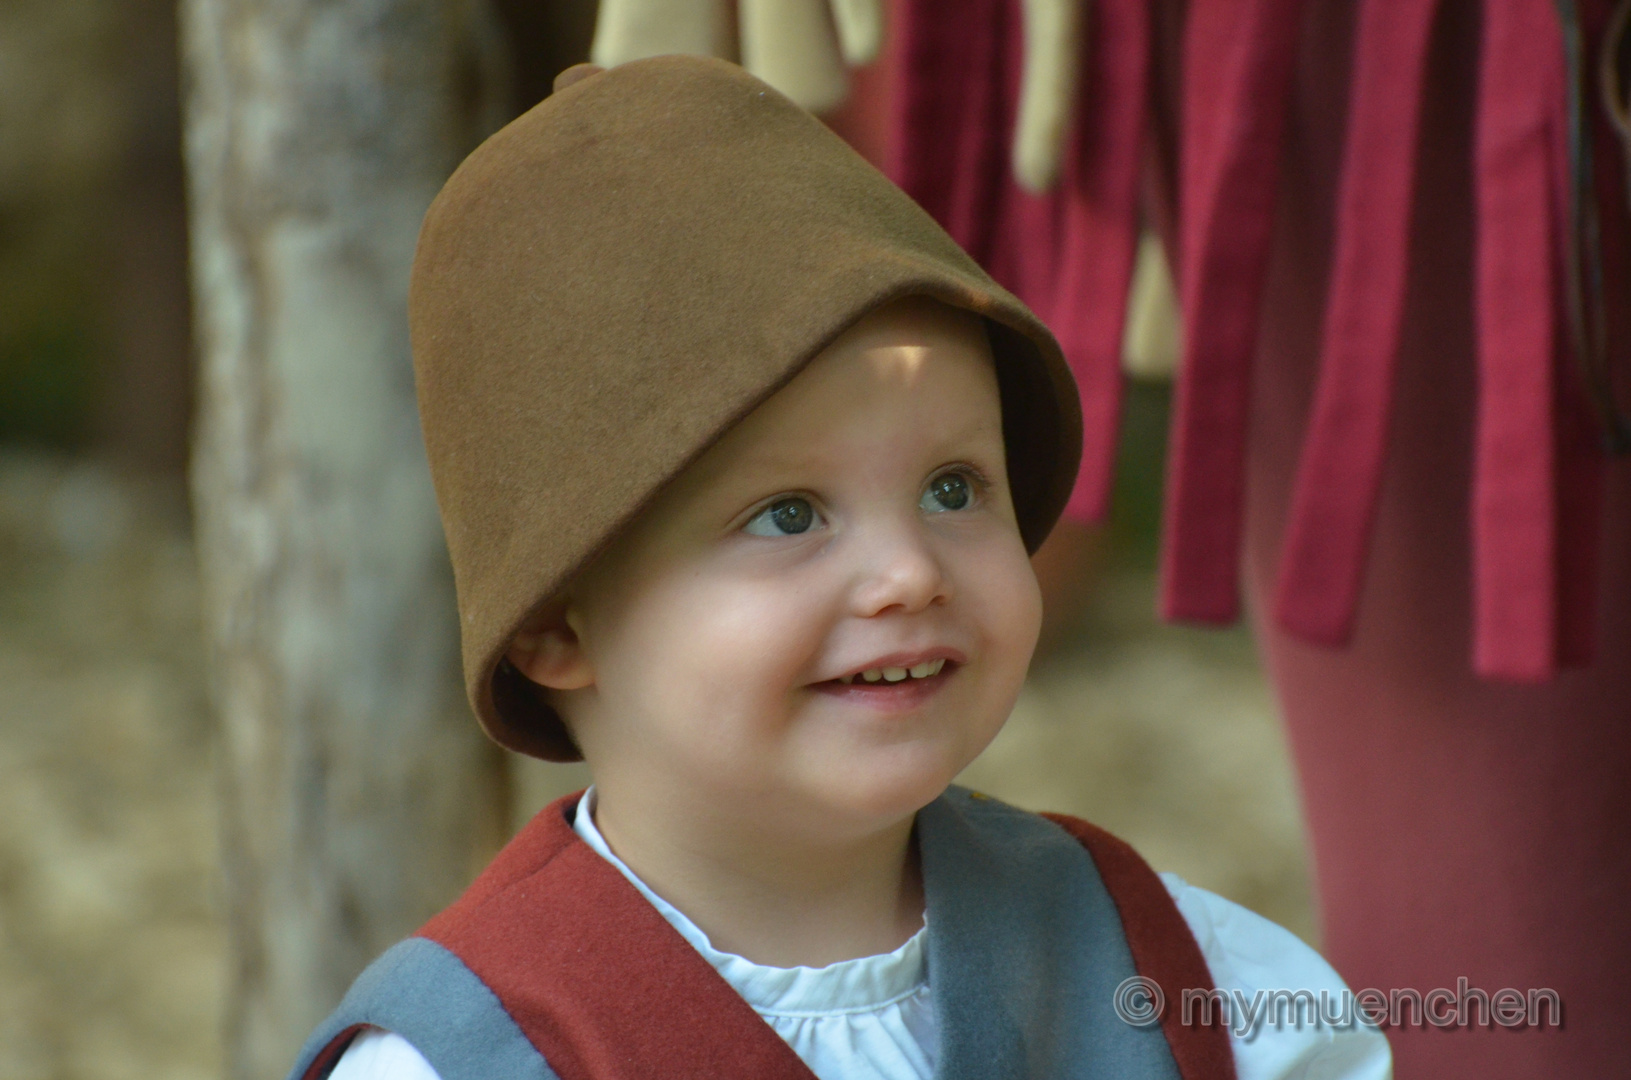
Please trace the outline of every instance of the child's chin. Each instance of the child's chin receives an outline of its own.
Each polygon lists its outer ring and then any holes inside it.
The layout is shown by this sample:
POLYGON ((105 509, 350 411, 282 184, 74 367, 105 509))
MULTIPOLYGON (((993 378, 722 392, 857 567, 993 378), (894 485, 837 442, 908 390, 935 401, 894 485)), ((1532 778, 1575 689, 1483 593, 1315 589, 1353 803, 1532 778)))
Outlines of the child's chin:
POLYGON ((892 770, 876 773, 866 770, 856 770, 840 785, 829 790, 828 801, 834 811, 859 823, 886 825, 914 814, 942 794, 955 777, 956 771, 943 767, 908 770, 892 770))

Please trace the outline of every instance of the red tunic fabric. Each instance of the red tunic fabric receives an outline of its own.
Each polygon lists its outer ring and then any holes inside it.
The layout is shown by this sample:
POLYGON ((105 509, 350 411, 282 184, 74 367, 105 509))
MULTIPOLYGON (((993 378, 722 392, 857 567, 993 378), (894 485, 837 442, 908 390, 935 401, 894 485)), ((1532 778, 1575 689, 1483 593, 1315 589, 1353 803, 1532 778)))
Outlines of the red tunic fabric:
MULTIPOLYGON (((1476 193, 1481 44, 1489 29, 1478 4, 1445 0, 1430 44, 1388 447, 1350 643, 1343 649, 1310 643, 1268 617, 1282 583, 1300 450, 1307 445, 1322 373, 1314 367, 1333 300, 1327 275, 1338 227, 1349 70, 1359 59, 1348 5, 1313 0, 1300 41, 1255 374, 1247 467, 1246 577, 1260 646, 1279 697, 1300 774, 1321 904, 1324 952, 1354 986, 1454 990, 1458 978, 1491 991, 1501 987, 1557 989, 1565 1006, 1563 1030, 1517 1032, 1390 1030, 1400 1080, 1526 1080, 1536 1076, 1614 1076, 1626 1071, 1617 984, 1631 963, 1631 934, 1619 932, 1631 894, 1631 480, 1623 461, 1604 466, 1584 422, 1543 434, 1606 472, 1599 529, 1559 530, 1560 612, 1568 612, 1570 588, 1587 592, 1560 629, 1588 610, 1592 662, 1528 684, 1482 677, 1468 664, 1489 623, 1480 617, 1480 594, 1491 586, 1470 570, 1485 403, 1477 297, 1483 231, 1476 193), (1567 551, 1570 543, 1605 553, 1600 567, 1567 551)), ((1558 511, 1590 516, 1592 494, 1558 511)), ((1560 383, 1574 374, 1566 362, 1549 369, 1560 383)), ((1580 476, 1561 472, 1560 501, 1580 476)))

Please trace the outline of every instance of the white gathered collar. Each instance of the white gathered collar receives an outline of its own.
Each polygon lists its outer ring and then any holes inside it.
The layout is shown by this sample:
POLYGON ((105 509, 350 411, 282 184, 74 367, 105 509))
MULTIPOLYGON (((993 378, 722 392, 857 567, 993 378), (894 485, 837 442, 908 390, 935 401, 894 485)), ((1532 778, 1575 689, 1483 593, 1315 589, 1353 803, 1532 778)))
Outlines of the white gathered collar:
POLYGON ((786 968, 757 964, 743 957, 716 949, 703 931, 682 912, 650 889, 610 848, 594 822, 595 790, 591 785, 579 803, 573 821, 574 831, 598 854, 612 864, 760 1015, 767 1017, 823 1017, 875 1012, 927 990, 925 927, 891 953, 844 960, 819 968, 803 966, 786 968))

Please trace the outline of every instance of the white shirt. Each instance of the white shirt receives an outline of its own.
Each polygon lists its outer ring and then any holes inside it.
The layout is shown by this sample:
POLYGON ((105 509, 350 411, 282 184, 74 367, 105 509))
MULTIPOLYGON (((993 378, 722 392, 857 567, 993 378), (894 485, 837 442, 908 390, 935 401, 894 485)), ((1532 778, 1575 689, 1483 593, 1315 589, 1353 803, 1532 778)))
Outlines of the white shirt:
MULTIPOLYGON (((839 962, 822 968, 775 968, 715 949, 694 922, 649 889, 609 848, 593 822, 593 787, 579 804, 573 828, 592 849, 616 867, 789 1045, 820 1080, 931 1080, 937 1040, 924 955, 924 929, 891 953, 839 962)), ((1259 990, 1326 990, 1334 997, 1346 989, 1332 968, 1314 951, 1288 931, 1234 903, 1169 874, 1160 875, 1194 935, 1219 990, 1250 1002, 1259 990)), ((1243 1021, 1230 1029, 1238 1080, 1391 1080, 1391 1055, 1381 1032, 1362 1026, 1260 1023, 1251 1031, 1243 1021)), ((437 1073, 410 1043, 396 1034, 372 1028, 355 1039, 330 1075, 331 1080, 441 1080, 437 1073)))

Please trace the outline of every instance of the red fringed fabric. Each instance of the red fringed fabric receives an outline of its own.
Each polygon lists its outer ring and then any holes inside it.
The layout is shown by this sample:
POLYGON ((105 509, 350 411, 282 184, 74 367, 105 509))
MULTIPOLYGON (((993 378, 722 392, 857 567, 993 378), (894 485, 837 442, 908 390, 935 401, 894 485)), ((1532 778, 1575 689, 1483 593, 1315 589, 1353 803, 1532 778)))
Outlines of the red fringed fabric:
POLYGON ((1407 279, 1418 134, 1428 49, 1439 0, 1365 0, 1359 14, 1353 80, 1336 220, 1334 257, 1315 398, 1292 499, 1276 597, 1276 616, 1283 627, 1311 642, 1346 645, 1351 634, 1384 467, 1407 279))
MULTIPOLYGON (((1563 41, 1553 0, 1485 0, 1474 166, 1477 246, 1474 305, 1479 367, 1475 473, 1467 504, 1445 512, 1470 514, 1475 671, 1497 680, 1536 681, 1591 657, 1603 460, 1562 317, 1568 187, 1563 41)), ((1120 343, 1138 219, 1138 174, 1151 136, 1152 6, 1140 0, 1096 2, 1061 187, 1043 199, 1022 193, 1009 178, 1008 162, 1023 46, 1020 0, 898 0, 893 40, 889 172, 983 264, 1057 330, 1081 386, 1086 437, 1083 469, 1068 513, 1082 521, 1102 517, 1109 498, 1121 390, 1120 343)), ((1175 249, 1187 342, 1175 399, 1162 564, 1161 612, 1168 618, 1221 624, 1237 618, 1246 447, 1255 351, 1303 0, 1190 0, 1184 11, 1175 249)), ((1346 645, 1356 619, 1387 449, 1412 229, 1432 224, 1412 221, 1423 85, 1439 0, 1364 0, 1359 13, 1318 378, 1289 511, 1273 616, 1291 634, 1322 645, 1346 645)), ((1606 273, 1624 289, 1624 199, 1618 150, 1599 123, 1597 165, 1606 273)), ((1594 66, 1607 0, 1583 0, 1587 60, 1594 66)), ((1625 307, 1610 282, 1610 329, 1623 348, 1625 307)))
POLYGON ((1269 250, 1282 141, 1303 0, 1195 0, 1189 5, 1184 38, 1178 262, 1185 345, 1177 389, 1167 483, 1160 608, 1165 618, 1226 624, 1239 616, 1238 580, 1244 508, 1245 449, 1253 357, 1269 250))

